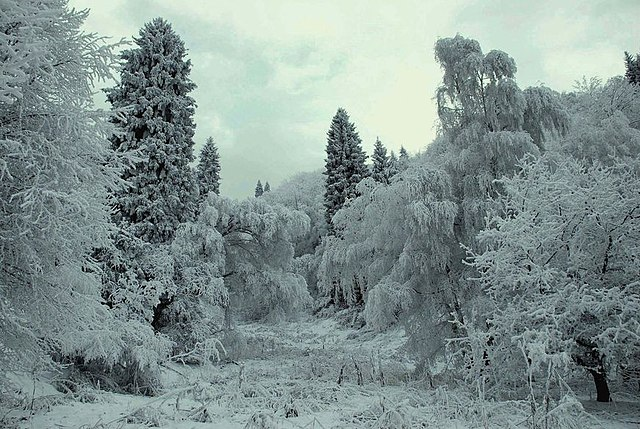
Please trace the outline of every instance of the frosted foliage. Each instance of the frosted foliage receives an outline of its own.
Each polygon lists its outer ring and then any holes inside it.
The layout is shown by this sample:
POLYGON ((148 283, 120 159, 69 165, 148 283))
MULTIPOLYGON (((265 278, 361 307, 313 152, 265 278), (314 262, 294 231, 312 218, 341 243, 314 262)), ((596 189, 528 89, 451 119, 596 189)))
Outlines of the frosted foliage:
POLYGON ((221 327, 222 321, 220 317, 223 308, 228 307, 229 295, 223 280, 225 261, 224 241, 222 235, 215 229, 218 212, 214 208, 206 205, 197 221, 182 224, 177 231, 171 247, 175 269, 174 280, 176 285, 171 304, 156 323, 164 328, 160 330, 170 336, 176 343, 175 352, 192 351, 198 343, 203 344, 213 336, 221 327))
POLYGON ((213 138, 209 137, 206 142, 200 153, 199 161, 197 169, 197 174, 200 197, 206 197, 210 191, 219 194, 220 178, 220 158, 213 138))
POLYGON ((623 79, 613 78, 603 86, 597 79, 590 82, 583 81, 578 87, 576 92, 565 97, 565 101, 571 114, 571 125, 570 130, 565 139, 561 140, 560 145, 563 151, 578 159, 582 159, 589 163, 599 162, 607 165, 611 165, 621 160, 628 163, 637 163, 637 156, 640 151, 640 87, 630 84, 623 79))
POLYGON ((404 171, 388 186, 379 185, 371 179, 365 180, 357 187, 361 195, 337 213, 334 220, 343 232, 342 238, 328 238, 324 244, 324 250, 318 271, 318 287, 323 294, 332 298, 335 304, 343 303, 352 305, 382 284, 376 293, 377 298, 371 301, 366 299, 367 322, 379 329, 398 321, 404 310, 410 307, 417 292, 438 282, 436 272, 443 270, 451 253, 449 247, 453 233, 453 224, 457 210, 456 204, 451 202, 451 184, 445 172, 416 164, 404 171), (388 311, 375 306, 385 304, 381 298, 384 294, 398 298, 397 309, 388 311))
POLYGON ((506 131, 485 133, 480 125, 476 124, 465 128, 457 135, 450 148, 442 155, 444 164, 451 173, 455 189, 456 198, 460 201, 460 226, 458 232, 459 240, 467 245, 473 245, 477 232, 484 227, 486 214, 496 209, 496 203, 489 198, 499 195, 501 191, 500 184, 493 181, 503 176, 510 176, 519 171, 519 159, 528 154, 538 155, 539 151, 528 133, 506 131))
POLYGON ((528 88, 523 91, 526 102, 526 109, 524 113, 524 122, 523 127, 529 134, 537 146, 542 150, 545 135, 549 134, 556 137, 567 132, 569 124, 569 117, 567 109, 562 105, 558 94, 546 87, 541 86, 528 88))
POLYGON ((402 284, 393 282, 389 284, 384 282, 380 282, 369 292, 364 314, 368 326, 377 331, 382 331, 397 323, 401 316, 407 312, 412 302, 412 291, 408 289, 402 284))
POLYGON ((350 120, 346 111, 340 107, 334 117, 327 135, 327 143, 326 150, 327 156, 324 174, 326 175, 325 194, 326 219, 330 232, 334 233, 332 217, 348 200, 357 197, 356 185, 369 174, 365 162, 367 157, 361 146, 361 141, 355 126, 350 120))
POLYGON ((258 180, 255 189, 254 196, 257 198, 262 196, 264 192, 263 186, 260 180, 258 180))
POLYGON ((456 130, 477 122, 490 131, 519 130, 522 125, 522 116, 527 103, 513 79, 517 70, 514 60, 503 52, 494 50, 484 55, 477 41, 457 35, 456 37, 440 39, 436 42, 435 55, 444 72, 443 83, 437 92, 438 111, 444 130, 456 130))
POLYGON ((223 237, 226 257, 225 264, 225 284, 231 294, 231 306, 238 309, 247 317, 258 319, 268 317, 276 318, 293 316, 311 302, 304 279, 293 272, 293 243, 309 231, 309 219, 306 214, 269 201, 265 198, 252 198, 239 202, 211 194, 205 204, 216 208, 217 213, 216 228, 223 237))
POLYGON ((139 239, 118 236, 118 249, 113 252, 107 262, 110 269, 107 273, 104 281, 103 296, 105 301, 119 318, 126 319, 138 320, 144 323, 152 323, 154 319, 154 309, 162 297, 172 296, 176 293, 175 272, 175 264, 170 245, 151 245, 139 239))
POLYGON ((206 342, 221 325, 221 309, 228 305, 228 292, 222 279, 225 263, 224 241, 217 229, 218 212, 215 208, 204 205, 196 221, 183 223, 179 227, 171 244, 150 244, 142 240, 119 235, 118 249, 107 262, 111 268, 110 275, 106 280, 103 294, 105 301, 121 319, 131 319, 152 325, 154 329, 167 335, 175 342, 174 352, 182 352, 193 349, 197 343, 206 342))
MULTIPOLYGON (((54 351, 63 355, 85 354, 87 358, 104 359, 111 363, 122 349, 123 333, 117 323, 100 303, 99 269, 88 256, 93 247, 109 245, 110 232, 108 190, 119 185, 121 162, 110 149, 107 139, 112 130, 103 113, 92 109, 92 82, 110 77, 109 68, 114 61, 110 49, 98 37, 79 31, 87 12, 68 11, 65 1, 7 1, 2 1, 0 50, 3 60, 0 72, 0 242, 2 313, 0 342, 3 369, 10 366, 31 370, 46 360, 46 352, 54 351), (98 348, 93 347, 91 341, 104 345, 98 348)), ((154 341, 151 336, 143 341, 154 341)))
POLYGON ((586 168, 572 160, 556 158, 524 162, 522 174, 502 181, 508 196, 504 198, 505 216, 494 217, 478 238, 487 250, 473 257, 473 265, 480 274, 479 279, 493 304, 487 315, 487 335, 492 338, 489 349, 489 358, 503 378, 503 368, 527 367, 523 353, 532 361, 529 370, 539 373, 552 367, 560 370, 569 360, 604 375, 619 364, 627 364, 637 358, 640 345, 640 297, 638 290, 640 224, 638 191, 640 180, 628 167, 617 165, 611 168, 596 166, 586 168))
POLYGON ((310 228, 308 233, 294 241, 296 256, 313 253, 322 236, 326 235, 327 229, 325 218, 325 212, 323 195, 324 191, 324 179, 320 171, 311 173, 300 173, 294 176, 267 194, 263 196, 268 201, 272 201, 283 205, 290 209, 304 212, 310 218, 310 228))
POLYGON ((171 240, 179 224, 193 219, 196 207, 196 181, 189 165, 193 158, 194 112, 195 102, 188 94, 196 87, 189 79, 191 67, 190 61, 185 60, 186 50, 183 42, 166 21, 158 18, 144 26, 135 42, 138 47, 123 51, 122 58, 124 63, 120 73, 120 84, 106 91, 107 97, 114 109, 127 109, 112 118, 119 131, 112 138, 112 147, 117 151, 137 150, 141 156, 140 160, 125 170, 123 177, 130 185, 116 192, 116 206, 118 218, 129 231, 137 237, 152 243, 163 243, 171 240))
POLYGON ((376 182, 388 184, 392 175, 389 157, 387 155, 387 150, 379 139, 377 139, 374 146, 374 151, 372 157, 373 164, 371 170, 371 176, 376 182))

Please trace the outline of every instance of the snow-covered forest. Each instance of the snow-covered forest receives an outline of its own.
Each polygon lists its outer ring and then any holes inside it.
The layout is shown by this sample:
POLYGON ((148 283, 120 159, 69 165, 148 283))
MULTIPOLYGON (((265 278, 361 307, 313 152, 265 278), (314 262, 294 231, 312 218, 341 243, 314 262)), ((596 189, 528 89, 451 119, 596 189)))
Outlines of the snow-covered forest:
POLYGON ((0 390, 0 427, 134 428, 138 427, 219 428, 619 428, 640 426, 640 54, 619 52, 626 75, 583 79, 577 63, 575 89, 559 92, 544 85, 522 88, 516 83, 517 64, 509 54, 459 34, 435 40, 433 54, 442 71, 435 99, 439 119, 437 137, 418 153, 388 150, 380 138, 368 155, 347 106, 337 106, 318 141, 326 151, 325 164, 279 183, 257 180, 254 195, 239 200, 220 193, 222 158, 214 135, 195 153, 195 103, 188 46, 165 18, 144 23, 131 39, 117 42, 81 30, 89 11, 72 10, 65 0, 0 0, 0 390), (95 89, 103 82, 116 82, 104 90, 109 109, 94 106, 95 89))

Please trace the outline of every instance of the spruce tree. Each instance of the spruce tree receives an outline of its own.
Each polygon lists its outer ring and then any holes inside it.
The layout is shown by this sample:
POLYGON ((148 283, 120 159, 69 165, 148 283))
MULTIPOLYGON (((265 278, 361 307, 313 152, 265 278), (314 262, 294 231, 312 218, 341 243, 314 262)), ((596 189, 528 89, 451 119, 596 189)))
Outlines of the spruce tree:
POLYGON ((399 152, 399 162, 401 166, 406 167, 408 163, 409 157, 408 153, 406 150, 402 145, 399 152))
POLYGON ((262 184, 260 180, 258 180, 255 188, 255 192, 254 194, 256 198, 257 198, 263 195, 264 191, 262 184))
POLYGON ((333 119, 327 135, 327 144, 326 148, 327 156, 324 175, 326 175, 325 190, 325 215, 330 234, 335 234, 332 222, 333 215, 344 205, 347 200, 357 196, 356 185, 369 174, 365 162, 367 157, 361 146, 361 141, 354 124, 350 122, 347 111, 339 107, 333 119))
POLYGON ((269 182, 267 182, 269 181, 265 182, 264 189, 265 194, 266 192, 270 192, 271 188, 269 182))
POLYGON ((625 69, 626 67, 625 77, 629 83, 640 85, 640 54, 637 54, 635 58, 627 52, 625 52, 625 69))
POLYGON ((197 176, 200 196, 203 198, 207 196, 209 192, 213 192, 219 196, 220 176, 220 160, 217 148, 212 137, 209 137, 206 142, 200 153, 199 162, 197 168, 197 176))
POLYGON ((372 178, 379 183, 388 184, 390 176, 390 167, 389 158, 387 155, 387 150, 379 139, 377 137, 374 147, 374 151, 372 157, 373 162, 372 169, 372 178))
POLYGON ((399 161, 397 157, 393 151, 391 151, 390 154, 388 162, 389 166, 389 178, 390 178, 396 175, 399 171, 399 161))
POLYGON ((173 30, 169 23, 161 18, 156 18, 141 29, 138 38, 133 38, 137 47, 124 51, 122 55, 123 65, 120 75, 121 81, 117 86, 107 90, 107 97, 116 112, 111 119, 121 131, 111 138, 113 149, 117 151, 139 150, 142 160, 127 168, 122 177, 130 186, 118 191, 115 196, 116 220, 134 235, 150 243, 163 243, 171 240, 179 224, 193 218, 196 206, 196 185, 189 163, 193 160, 194 111, 196 102, 188 95, 196 86, 189 78, 191 63, 186 58, 186 50, 183 42, 173 30))

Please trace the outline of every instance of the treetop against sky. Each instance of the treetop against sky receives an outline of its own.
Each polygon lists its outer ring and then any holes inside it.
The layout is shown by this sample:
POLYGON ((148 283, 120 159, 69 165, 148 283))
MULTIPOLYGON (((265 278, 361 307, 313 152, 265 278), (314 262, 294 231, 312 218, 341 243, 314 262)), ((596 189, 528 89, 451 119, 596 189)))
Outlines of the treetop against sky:
POLYGON ((547 0, 537 2, 469 1, 319 2, 272 1, 267 3, 206 1, 148 0, 70 0, 70 7, 92 9, 84 29, 116 38, 136 36, 140 27, 159 15, 169 21, 185 43, 193 65, 192 80, 199 86, 192 94, 196 101, 196 154, 211 135, 219 146, 221 161, 221 193, 236 197, 252 196, 258 177, 275 185, 296 172, 321 169, 324 162, 325 133, 338 106, 346 108, 358 129, 366 152, 371 155, 377 135, 396 154, 402 145, 413 153, 422 150, 436 135, 437 116, 434 95, 443 75, 434 58, 433 47, 437 39, 458 33, 478 40, 486 52, 499 48, 513 57, 518 67, 517 78, 520 87, 543 84, 557 90, 571 90, 576 79, 594 76, 605 78, 624 74, 624 51, 637 52, 640 31, 633 21, 640 13, 640 3, 634 0, 580 2, 547 0), (341 14, 334 13, 339 4, 341 14))

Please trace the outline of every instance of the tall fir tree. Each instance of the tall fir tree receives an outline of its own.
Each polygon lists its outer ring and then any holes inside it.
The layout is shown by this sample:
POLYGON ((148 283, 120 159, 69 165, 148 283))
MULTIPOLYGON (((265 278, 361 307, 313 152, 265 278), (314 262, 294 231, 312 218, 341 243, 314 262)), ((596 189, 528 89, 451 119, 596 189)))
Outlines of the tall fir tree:
POLYGON ((269 181, 265 182, 264 189, 265 194, 266 192, 270 192, 271 190, 271 188, 269 182, 267 182, 269 181))
POLYGON ((394 152, 395 151, 391 151, 389 157, 389 178, 393 177, 395 175, 399 172, 399 161, 397 157, 394 152))
POLYGON ((219 196, 220 176, 220 159, 218 150, 212 137, 210 137, 206 140, 205 144, 200 153, 199 162, 197 168, 197 175, 200 197, 205 198, 211 191, 219 196))
POLYGON ((141 29, 138 38, 133 38, 137 47, 124 51, 122 55, 123 65, 120 75, 121 81, 117 86, 106 90, 108 100, 119 114, 114 114, 112 120, 121 131, 111 138, 113 149, 117 151, 139 150, 142 160, 127 168, 122 176, 131 186, 116 192, 116 220, 137 237, 151 243, 162 243, 171 241, 179 224, 192 219, 195 213, 197 188, 189 163, 194 160, 193 147, 195 100, 188 95, 196 86, 190 79, 191 62, 185 59, 186 51, 184 44, 168 22, 161 18, 156 18, 141 29))
POLYGON ((400 165, 405 169, 407 165, 409 160, 409 156, 407 151, 406 150, 402 145, 399 152, 399 158, 398 160, 400 165))
POLYGON ((374 151, 372 157, 373 164, 372 167, 372 178, 377 182, 385 184, 389 184, 390 174, 390 160, 387 154, 387 150, 380 140, 377 137, 374 147, 374 151))
POLYGON ((260 180, 258 180, 255 188, 255 192, 254 194, 256 198, 257 198, 263 195, 264 191, 263 186, 260 180))
POLYGON ((627 81, 633 84, 640 85, 640 54, 637 54, 635 58, 629 53, 625 51, 625 67, 626 71, 625 73, 625 77, 627 81))
POLYGON ((332 219, 334 215, 345 203, 349 199, 357 196, 356 185, 369 174, 365 161, 367 157, 362 148, 361 141, 355 126, 350 120, 347 111, 339 107, 333 119, 327 135, 327 143, 326 150, 327 156, 324 175, 326 175, 325 190, 325 217, 329 227, 329 233, 335 235, 332 219))

